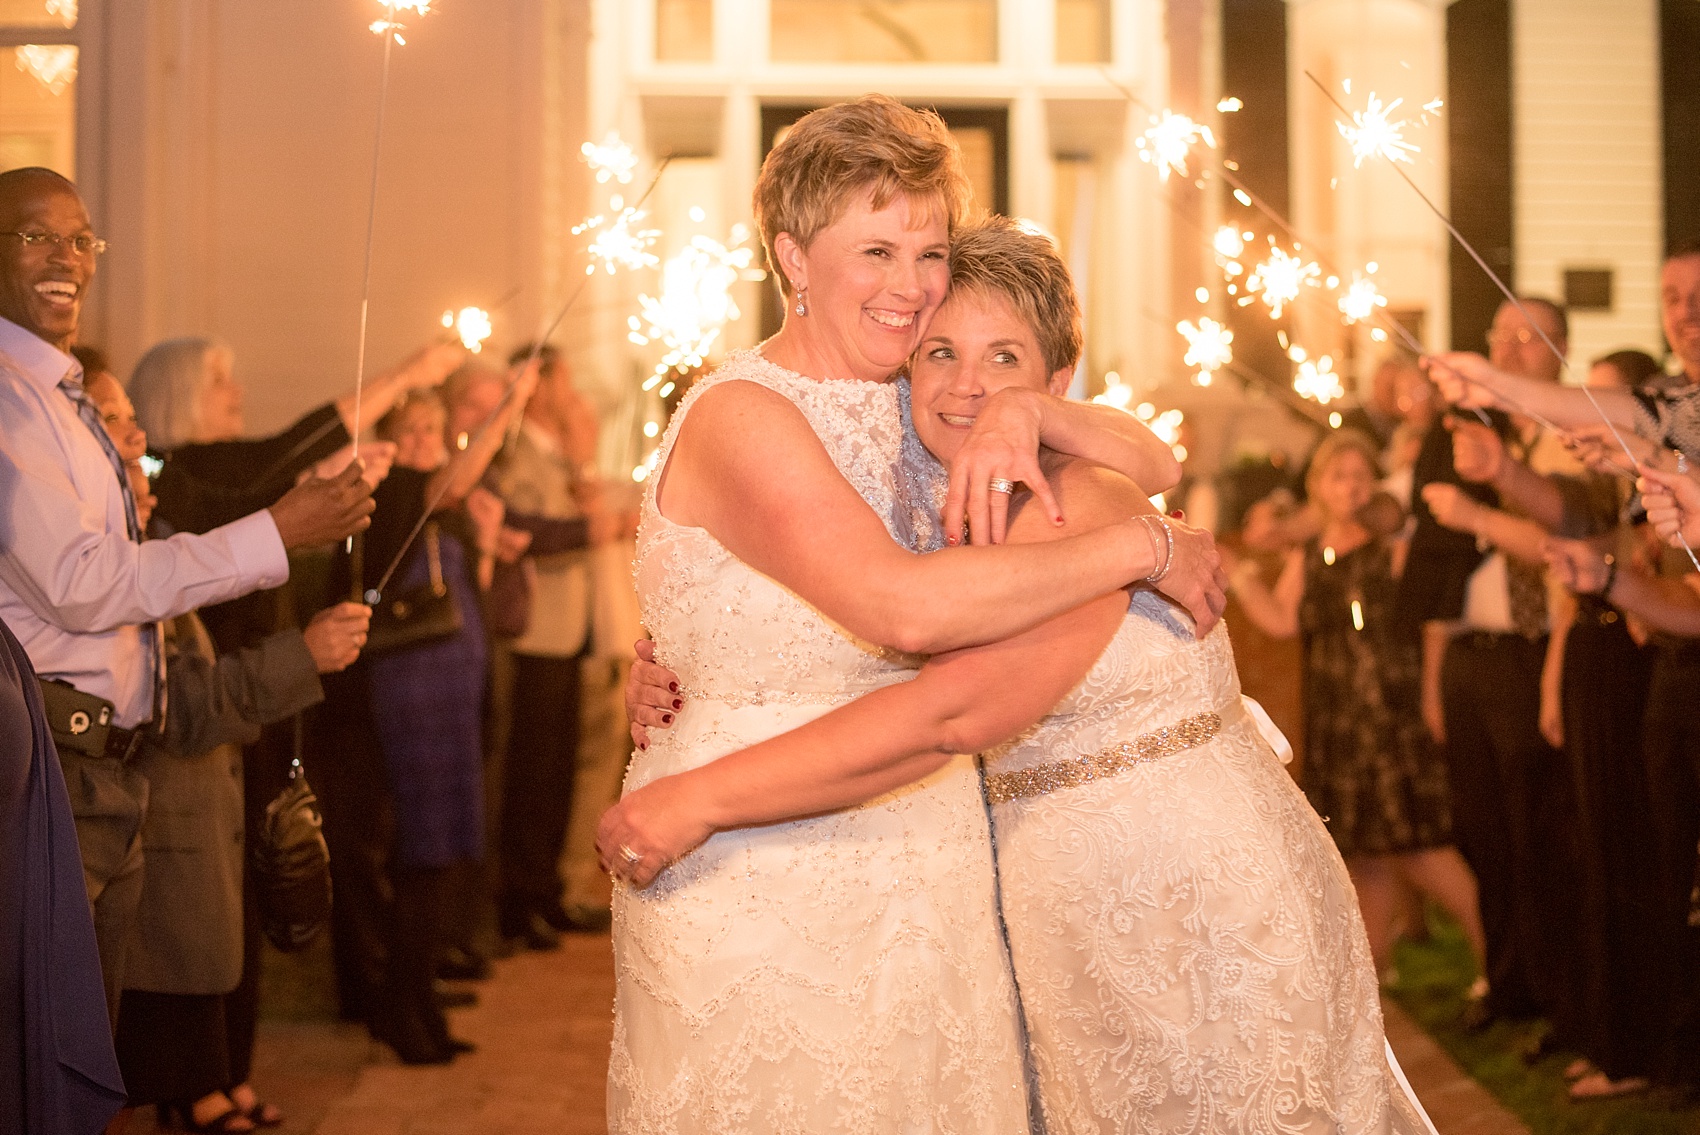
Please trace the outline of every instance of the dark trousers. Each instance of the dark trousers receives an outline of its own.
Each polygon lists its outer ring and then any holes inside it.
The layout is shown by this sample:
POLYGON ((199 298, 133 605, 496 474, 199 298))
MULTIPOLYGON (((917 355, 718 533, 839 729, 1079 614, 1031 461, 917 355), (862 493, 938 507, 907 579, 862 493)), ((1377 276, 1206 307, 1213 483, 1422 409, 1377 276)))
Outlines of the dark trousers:
POLYGON ((1654 667, 1644 726, 1651 826, 1656 843, 1655 866, 1658 890, 1658 980, 1667 1008, 1666 1022, 1660 1033, 1659 1077, 1672 1082, 1700 1083, 1700 926, 1690 924, 1690 894, 1696 884, 1697 845, 1700 841, 1700 685, 1700 643, 1661 647, 1654 667))
POLYGON ((132 768, 109 757, 90 757, 63 748, 59 755, 78 838, 87 895, 91 905, 111 1026, 116 1030, 124 977, 124 960, 142 895, 143 859, 140 834, 148 799, 148 781, 132 768))
POLYGON ((580 728, 581 659, 515 654, 511 704, 511 721, 503 778, 500 832, 500 912, 505 934, 515 932, 526 914, 559 904, 562 894, 560 860, 571 810, 580 728))
POLYGON ((318 739, 306 747, 304 763, 319 800, 330 858, 335 899, 332 910, 333 949, 340 1015, 346 1020, 364 1019, 373 1009, 377 990, 384 977, 387 940, 385 920, 392 895, 387 872, 391 839, 389 799, 382 756, 368 710, 363 667, 325 676, 326 704, 309 713, 309 736, 318 739))
POLYGON ((1547 878, 1543 865, 1550 846, 1543 835, 1543 779, 1553 779, 1562 767, 1559 757, 1539 733, 1539 683, 1547 640, 1466 632, 1453 640, 1446 652, 1441 676, 1456 843, 1478 877, 1480 909, 1486 938, 1490 1004, 1496 1014, 1514 1017, 1538 1016, 1546 1007, 1552 979, 1547 960, 1556 921, 1546 909, 1557 880, 1547 878))

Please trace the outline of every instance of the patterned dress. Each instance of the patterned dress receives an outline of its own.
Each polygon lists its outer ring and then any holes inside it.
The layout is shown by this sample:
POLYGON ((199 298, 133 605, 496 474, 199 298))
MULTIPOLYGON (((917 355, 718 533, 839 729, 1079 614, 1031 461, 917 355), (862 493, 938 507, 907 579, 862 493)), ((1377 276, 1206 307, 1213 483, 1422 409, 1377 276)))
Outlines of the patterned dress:
MULTIPOLYGON (((641 891, 617 884, 613 905, 617 992, 607 1111, 615 1135, 694 1133, 1022 1133, 1029 1128, 1014 990, 999 932, 990 837, 974 764, 964 757, 919 782, 860 806, 820 817, 718 833, 641 891)), ((919 661, 856 639, 782 585, 737 560, 705 530, 672 524, 656 509, 653 477, 643 506, 636 571, 643 616, 662 662, 678 674, 687 702, 673 725, 633 758, 626 791, 790 730, 864 693, 911 677, 919 661)), ((889 525, 897 523, 896 468, 903 431, 895 385, 809 379, 742 352, 691 390, 660 446, 662 463, 697 397, 728 380, 758 383, 786 397, 802 413, 845 478, 889 525)))
POLYGON ((1385 542, 1373 541, 1339 556, 1315 541, 1304 550, 1304 597, 1299 613, 1305 653, 1306 761, 1303 771, 1303 789, 1345 856, 1395 854, 1452 843, 1449 785, 1445 764, 1431 744, 1420 716, 1420 645, 1415 627, 1394 617, 1398 585, 1392 574, 1391 550, 1385 542))

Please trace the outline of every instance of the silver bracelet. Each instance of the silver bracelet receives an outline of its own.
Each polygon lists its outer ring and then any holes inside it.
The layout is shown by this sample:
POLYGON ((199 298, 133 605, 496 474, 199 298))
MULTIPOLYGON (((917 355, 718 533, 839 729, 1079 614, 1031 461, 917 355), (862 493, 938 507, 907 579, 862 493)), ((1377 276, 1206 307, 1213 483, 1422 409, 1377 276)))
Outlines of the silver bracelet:
POLYGON ((1173 530, 1166 518, 1150 514, 1139 514, 1137 518, 1142 522, 1151 541, 1154 560, 1157 556, 1158 542, 1152 527, 1153 523, 1161 526, 1165 536, 1165 550, 1160 567, 1155 567, 1151 574, 1144 578, 1144 582, 1154 584, 1161 583, 1167 576, 1172 568, 1174 560, 1174 537, 1173 530))

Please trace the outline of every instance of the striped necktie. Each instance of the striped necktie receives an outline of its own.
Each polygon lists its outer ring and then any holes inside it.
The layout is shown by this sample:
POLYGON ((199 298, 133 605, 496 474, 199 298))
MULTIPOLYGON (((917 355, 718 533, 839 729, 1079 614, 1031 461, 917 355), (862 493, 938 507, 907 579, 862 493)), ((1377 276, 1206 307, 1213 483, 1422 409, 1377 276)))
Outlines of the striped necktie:
MULTIPOLYGON (((124 506, 127 537, 138 544, 143 540, 135 499, 126 473, 124 461, 107 431, 99 411, 82 387, 80 370, 74 369, 59 382, 58 387, 72 402, 80 418, 100 445, 117 478, 124 506)), ((161 630, 159 623, 149 623, 142 627, 142 637, 152 675, 152 720, 156 729, 162 729, 166 704, 165 664, 161 630)))

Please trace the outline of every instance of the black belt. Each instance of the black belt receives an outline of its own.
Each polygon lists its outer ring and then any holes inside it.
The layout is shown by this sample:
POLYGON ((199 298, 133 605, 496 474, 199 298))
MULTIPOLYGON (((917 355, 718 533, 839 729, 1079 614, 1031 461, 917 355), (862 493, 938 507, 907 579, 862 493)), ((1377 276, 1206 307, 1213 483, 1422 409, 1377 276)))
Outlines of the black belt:
POLYGON ((114 712, 113 702, 84 692, 60 680, 39 679, 43 708, 56 745, 61 752, 68 751, 91 757, 104 757, 124 762, 133 759, 140 751, 150 732, 147 727, 128 729, 111 724, 114 712))

